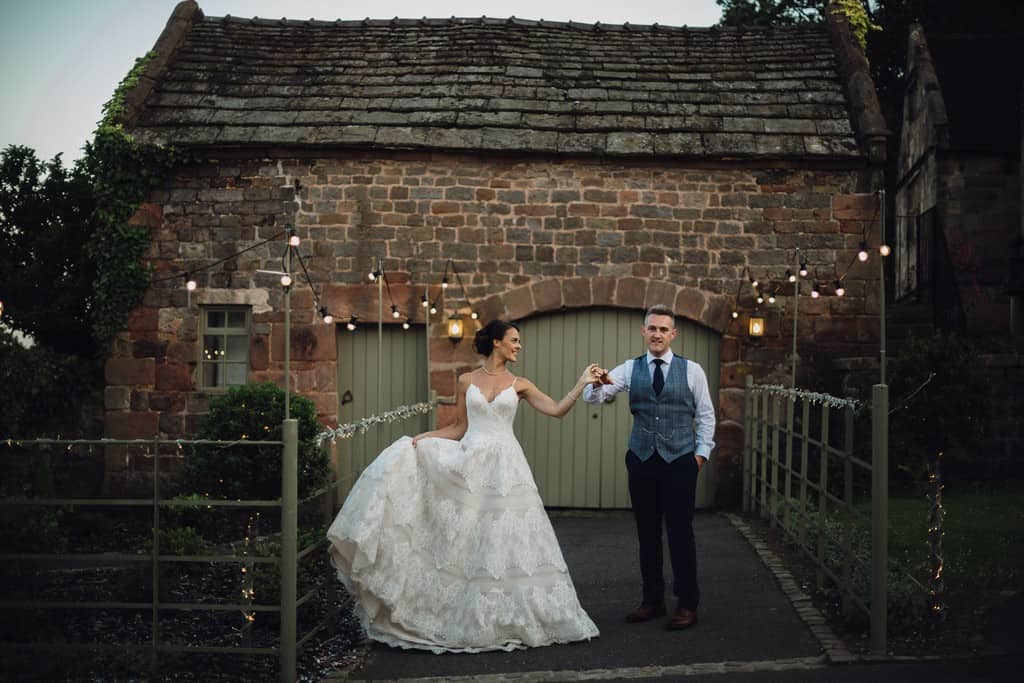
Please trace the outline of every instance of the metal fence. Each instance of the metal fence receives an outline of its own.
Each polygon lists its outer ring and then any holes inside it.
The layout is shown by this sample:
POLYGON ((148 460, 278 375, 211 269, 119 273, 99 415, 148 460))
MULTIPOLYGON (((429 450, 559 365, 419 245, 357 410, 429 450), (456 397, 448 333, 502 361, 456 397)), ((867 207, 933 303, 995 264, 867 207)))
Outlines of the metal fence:
MULTIPOLYGON (((62 568, 148 566, 150 571, 149 601, 0 599, 0 610, 13 614, 16 610, 46 611, 63 610, 100 612, 108 610, 147 611, 151 619, 147 643, 105 642, 35 642, 24 640, 0 642, 0 650, 34 650, 44 652, 142 651, 149 659, 151 677, 157 678, 161 653, 278 656, 280 681, 290 682, 296 680, 297 652, 330 623, 326 617, 311 625, 302 635, 298 631, 298 610, 314 598, 320 588, 314 588, 298 596, 298 566, 303 559, 326 546, 325 537, 298 550, 298 511, 301 506, 319 500, 325 521, 329 521, 337 488, 345 482, 335 481, 299 500, 298 495, 298 427, 296 419, 284 420, 281 441, 137 440, 69 440, 43 439, 8 441, 7 445, 23 449, 44 448, 65 451, 81 447, 103 449, 144 449, 151 466, 152 492, 148 497, 122 498, 77 498, 12 495, 0 498, 0 509, 146 509, 152 524, 151 544, 147 552, 66 553, 62 552, 0 552, 0 560, 6 567, 62 568), (232 500, 204 499, 198 507, 273 510, 280 514, 280 551, 276 555, 222 554, 166 554, 161 551, 161 513, 174 508, 197 507, 195 501, 163 498, 161 462, 189 447, 280 447, 282 455, 281 499, 274 500, 232 500), (257 603, 242 589, 240 602, 169 602, 161 599, 161 567, 173 563, 233 564, 251 572, 257 563, 279 568, 280 590, 275 603, 257 603), (239 612, 246 616, 261 613, 278 614, 280 621, 277 645, 259 647, 180 644, 165 642, 161 636, 161 615, 180 612, 239 612)), ((335 431, 342 436, 369 428, 385 420, 374 416, 335 431)), ((425 412, 413 413, 404 408, 387 414, 389 422, 425 412)))
POLYGON ((885 653, 886 633, 888 554, 888 386, 875 384, 872 395, 870 429, 861 428, 855 416, 856 401, 775 386, 755 385, 748 376, 745 392, 742 511, 756 513, 773 528, 780 528, 814 565, 819 589, 829 582, 840 592, 844 611, 853 607, 863 612, 870 620, 872 651, 885 653), (857 436, 871 435, 870 447, 857 443, 857 436), (864 587, 863 577, 871 576, 870 586, 864 587), (865 502, 870 502, 870 512, 863 512, 865 502))

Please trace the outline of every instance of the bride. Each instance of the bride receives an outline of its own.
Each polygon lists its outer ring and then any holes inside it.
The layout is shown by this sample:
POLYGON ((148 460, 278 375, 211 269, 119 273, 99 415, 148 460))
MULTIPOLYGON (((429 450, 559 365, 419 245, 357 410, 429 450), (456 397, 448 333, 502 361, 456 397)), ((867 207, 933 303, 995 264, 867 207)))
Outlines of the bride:
POLYGON ((429 650, 437 653, 509 650, 597 638, 599 630, 582 608, 524 454, 513 432, 513 422, 520 398, 545 415, 561 418, 572 409, 586 384, 600 380, 600 367, 590 364, 566 397, 556 402, 527 379, 512 375, 506 364, 516 361, 522 345, 517 326, 496 319, 479 330, 473 343, 485 360, 482 367, 458 377, 456 420, 448 426, 410 438, 403 436, 382 452, 362 473, 327 533, 332 562, 355 603, 355 610, 369 637, 392 646, 429 650))

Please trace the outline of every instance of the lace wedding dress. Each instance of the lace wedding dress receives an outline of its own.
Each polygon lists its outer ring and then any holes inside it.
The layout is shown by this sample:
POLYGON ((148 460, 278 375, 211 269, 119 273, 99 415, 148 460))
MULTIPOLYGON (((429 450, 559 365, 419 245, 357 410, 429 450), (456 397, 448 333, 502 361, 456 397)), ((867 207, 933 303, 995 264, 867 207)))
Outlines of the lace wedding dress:
POLYGON ((559 546, 512 425, 519 399, 512 385, 489 402, 477 386, 471 384, 466 395, 468 430, 461 441, 427 437, 413 447, 409 437, 402 437, 383 451, 362 473, 328 532, 331 558, 341 580, 354 599, 356 612, 369 637, 392 646, 430 650, 436 653, 518 649, 595 638, 600 632, 580 605, 559 546))

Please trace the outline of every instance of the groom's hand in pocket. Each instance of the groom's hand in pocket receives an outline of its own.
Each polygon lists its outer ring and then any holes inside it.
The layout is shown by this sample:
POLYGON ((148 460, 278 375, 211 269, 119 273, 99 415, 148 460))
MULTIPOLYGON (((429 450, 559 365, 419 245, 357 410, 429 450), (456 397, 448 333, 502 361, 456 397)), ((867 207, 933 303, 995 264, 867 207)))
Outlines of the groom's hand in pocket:
POLYGON ((695 455, 694 457, 696 461, 697 465, 698 471, 699 472, 706 462, 707 458, 703 456, 699 455, 695 455))

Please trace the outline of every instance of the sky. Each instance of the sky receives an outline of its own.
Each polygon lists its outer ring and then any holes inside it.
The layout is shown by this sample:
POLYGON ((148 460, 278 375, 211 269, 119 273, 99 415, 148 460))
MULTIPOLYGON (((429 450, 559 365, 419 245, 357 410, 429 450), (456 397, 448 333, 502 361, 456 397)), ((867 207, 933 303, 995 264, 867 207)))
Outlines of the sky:
MULTIPOLYGON (((66 164, 81 156, 81 147, 89 140, 101 115, 102 107, 137 59, 154 46, 178 0, 0 0, 0 90, 3 94, 0 109, 0 149, 15 144, 32 147, 43 160, 62 152, 66 164)), ((705 26, 716 23, 721 13, 714 0, 635 0, 624 2, 569 0, 375 0, 371 3, 346 0, 197 0, 205 15, 325 20, 403 17, 509 17, 562 21, 705 26)))

